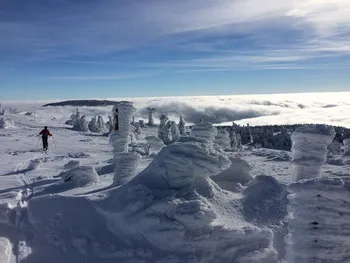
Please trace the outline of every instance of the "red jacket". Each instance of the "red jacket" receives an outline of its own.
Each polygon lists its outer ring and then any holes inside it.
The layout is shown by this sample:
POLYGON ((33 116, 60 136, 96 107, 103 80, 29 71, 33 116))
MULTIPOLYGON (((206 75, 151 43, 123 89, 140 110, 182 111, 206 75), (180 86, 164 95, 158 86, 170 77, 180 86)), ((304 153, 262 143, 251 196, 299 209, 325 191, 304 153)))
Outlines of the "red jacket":
POLYGON ((52 136, 52 135, 49 131, 48 129, 45 129, 41 131, 40 134, 41 135, 43 136, 41 137, 45 137, 52 136))

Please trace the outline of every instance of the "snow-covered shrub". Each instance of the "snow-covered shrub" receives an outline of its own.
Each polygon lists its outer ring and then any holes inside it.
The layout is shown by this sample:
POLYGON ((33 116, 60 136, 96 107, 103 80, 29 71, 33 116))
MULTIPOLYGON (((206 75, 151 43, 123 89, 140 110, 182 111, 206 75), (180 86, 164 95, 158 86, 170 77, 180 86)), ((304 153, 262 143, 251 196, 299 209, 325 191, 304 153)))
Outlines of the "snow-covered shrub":
POLYGON ((186 136, 185 126, 185 122, 182 116, 180 116, 180 120, 178 125, 179 131, 181 136, 186 136))
POLYGON ((85 116, 82 116, 81 118, 76 121, 73 125, 73 130, 85 132, 88 132, 89 130, 88 123, 85 116))
POLYGON ((2 118, 0 120, 0 129, 5 129, 14 127, 14 121, 10 119, 6 119, 2 118))
POLYGON ((100 181, 98 175, 93 166, 81 166, 65 171, 60 174, 62 182, 72 184, 77 187, 81 187, 89 185, 94 183, 98 183, 100 181))

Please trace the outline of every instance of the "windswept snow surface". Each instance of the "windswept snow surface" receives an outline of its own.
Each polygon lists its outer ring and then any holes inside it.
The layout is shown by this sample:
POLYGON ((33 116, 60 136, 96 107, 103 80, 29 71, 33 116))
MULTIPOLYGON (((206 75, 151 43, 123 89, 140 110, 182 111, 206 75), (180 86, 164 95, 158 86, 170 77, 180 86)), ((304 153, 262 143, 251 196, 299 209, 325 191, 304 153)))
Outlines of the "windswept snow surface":
MULTIPOLYGON (((14 126, 0 131, 0 262, 51 263, 113 262, 173 263, 187 262, 196 263, 244 263, 252 262, 271 263, 284 262, 286 253, 285 241, 286 231, 285 218, 287 209, 286 188, 294 179, 290 153, 276 150, 244 148, 241 152, 223 151, 217 144, 202 138, 204 128, 197 132, 197 137, 181 137, 178 141, 166 147, 156 136, 159 127, 143 127, 142 138, 134 142, 140 149, 151 143, 150 154, 137 155, 138 165, 135 177, 128 177, 125 184, 114 187, 115 161, 108 137, 101 133, 74 131, 71 126, 64 124, 71 114, 76 111, 74 107, 38 107, 43 102, 30 104, 3 103, 6 118, 14 120, 14 126), (49 152, 41 152, 41 140, 37 135, 46 124, 53 136, 49 141, 49 152), (24 112, 35 112, 37 115, 25 115, 24 112)), ((343 165, 334 165, 330 162, 323 165, 320 172, 321 177, 336 177, 333 192, 344 185, 338 195, 345 196, 350 188, 350 156, 331 156, 341 161, 343 165)), ((113 107, 82 107, 78 110, 89 119, 93 116, 103 116, 106 120, 113 107)), ((160 105, 160 101, 136 101, 135 105, 141 113, 143 107, 152 107, 153 103, 160 105)), ((207 137, 212 140, 217 133, 211 131, 207 137)), ((338 257, 347 262, 345 253, 338 257)), ((314 181, 317 187, 325 183, 314 181)), ((125 164, 125 169, 136 169, 125 164)), ((215 130, 208 124, 205 129, 215 130)), ((191 121, 184 113, 184 119, 191 121)))

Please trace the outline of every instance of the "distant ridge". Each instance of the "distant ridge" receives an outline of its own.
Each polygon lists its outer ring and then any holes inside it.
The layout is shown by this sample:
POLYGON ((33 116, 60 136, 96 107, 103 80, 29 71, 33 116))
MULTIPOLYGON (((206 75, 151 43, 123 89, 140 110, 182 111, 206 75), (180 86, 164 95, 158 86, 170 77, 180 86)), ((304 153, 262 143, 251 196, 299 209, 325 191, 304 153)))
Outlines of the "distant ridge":
POLYGON ((53 103, 51 103, 43 105, 43 107, 52 106, 89 106, 93 107, 102 106, 112 106, 116 105, 117 101, 103 100, 66 100, 68 101, 64 101, 53 103))

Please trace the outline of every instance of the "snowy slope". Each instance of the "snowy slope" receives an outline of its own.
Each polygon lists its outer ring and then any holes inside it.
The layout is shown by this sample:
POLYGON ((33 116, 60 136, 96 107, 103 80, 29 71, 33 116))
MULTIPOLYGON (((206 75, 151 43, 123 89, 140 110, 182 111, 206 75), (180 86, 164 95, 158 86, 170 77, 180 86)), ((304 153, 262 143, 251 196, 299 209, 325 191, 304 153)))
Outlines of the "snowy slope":
MULTIPOLYGON (((290 163, 291 155, 287 152, 263 149, 249 149, 236 153, 223 152, 205 140, 198 138, 183 138, 178 142, 160 150, 158 155, 145 156, 140 160, 138 176, 120 187, 111 187, 114 175, 113 153, 107 137, 100 134, 74 131, 64 123, 76 108, 70 107, 40 108, 38 103, 21 105, 4 103, 4 108, 17 107, 19 112, 6 113, 6 117, 14 120, 15 127, 0 130, 0 262, 75 262, 170 262, 283 262, 285 255, 285 217, 287 212, 285 187, 293 181, 293 168, 290 163), (49 150, 47 154, 40 152, 41 143, 37 135, 46 124, 55 136, 49 142, 49 150)), ((348 186, 350 173, 348 156, 335 156, 343 161, 338 165, 326 164, 322 166, 321 175, 340 176, 348 186)), ((111 107, 85 108, 79 110, 88 116, 100 115, 106 117, 111 112, 111 107)), ((143 137, 157 135, 157 127, 142 129, 143 137)))

